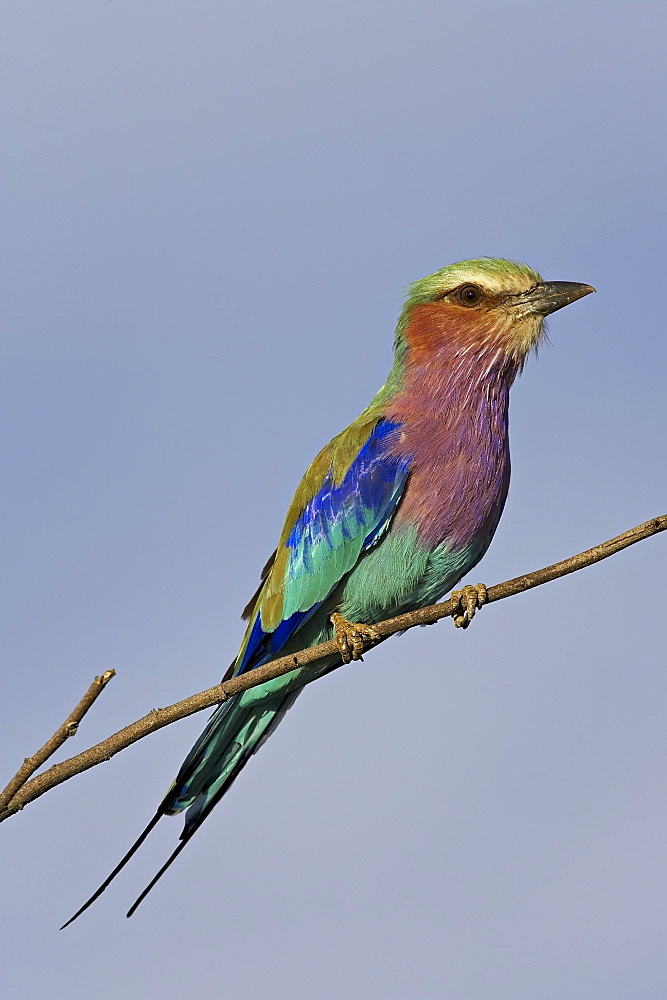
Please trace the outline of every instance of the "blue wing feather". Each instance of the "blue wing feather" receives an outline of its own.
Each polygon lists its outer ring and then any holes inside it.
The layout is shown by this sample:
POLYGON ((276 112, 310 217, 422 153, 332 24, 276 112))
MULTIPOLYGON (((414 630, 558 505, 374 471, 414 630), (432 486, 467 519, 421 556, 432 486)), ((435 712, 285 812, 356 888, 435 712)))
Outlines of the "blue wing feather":
MULTIPOLYGON (((287 558, 283 578, 283 617, 274 629, 264 629, 261 617, 262 598, 261 593, 252 616, 245 644, 234 671, 237 676, 279 655, 286 642, 308 621, 339 583, 354 567, 362 553, 376 543, 387 529, 399 502, 409 473, 409 462, 392 454, 389 437, 400 425, 381 419, 375 426, 338 485, 330 471, 316 495, 305 505, 286 541, 287 558)), ((188 755, 163 804, 165 811, 173 813, 191 806, 185 829, 188 836, 196 828, 216 795, 221 794, 258 743, 280 719, 285 709, 285 698, 279 698, 276 706, 244 706, 243 695, 237 705, 235 698, 220 705, 188 755)))
POLYGON ((283 645, 329 595, 356 563, 361 553, 377 542, 388 526, 402 494, 409 471, 409 462, 390 453, 388 438, 401 426, 388 420, 379 420, 341 482, 336 485, 332 471, 328 474, 318 492, 303 509, 286 541, 288 556, 284 582, 284 617, 275 630, 265 631, 261 623, 261 598, 255 612, 252 627, 242 657, 235 670, 237 674, 253 668, 278 654, 283 645))

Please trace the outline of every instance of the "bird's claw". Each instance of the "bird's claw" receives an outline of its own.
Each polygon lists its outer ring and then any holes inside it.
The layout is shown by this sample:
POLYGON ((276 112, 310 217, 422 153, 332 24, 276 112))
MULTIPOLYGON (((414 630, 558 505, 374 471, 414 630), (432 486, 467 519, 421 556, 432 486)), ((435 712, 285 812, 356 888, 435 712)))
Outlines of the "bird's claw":
POLYGON ((461 628, 467 628, 475 614, 476 610, 488 601, 487 587, 483 584, 478 584, 474 586, 468 585, 459 590, 452 591, 451 600, 456 602, 456 607, 451 613, 455 626, 461 628))
POLYGON ((334 634, 343 662, 348 663, 352 660, 361 660, 366 645, 379 641, 381 637, 378 631, 372 626, 359 623, 352 623, 336 612, 329 617, 334 629, 334 634))

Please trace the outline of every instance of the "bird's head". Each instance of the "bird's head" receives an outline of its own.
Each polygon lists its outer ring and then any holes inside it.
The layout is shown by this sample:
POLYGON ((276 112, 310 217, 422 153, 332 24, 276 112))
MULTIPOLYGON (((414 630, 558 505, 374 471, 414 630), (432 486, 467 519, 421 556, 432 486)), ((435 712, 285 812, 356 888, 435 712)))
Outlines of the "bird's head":
POLYGON ((545 316, 596 290, 589 285, 575 282, 543 281, 540 275, 526 265, 502 259, 482 258, 452 264, 412 284, 397 329, 397 341, 406 341, 418 350, 435 350, 443 338, 460 343, 476 343, 495 351, 502 350, 520 369, 530 350, 538 345, 543 333, 545 316))

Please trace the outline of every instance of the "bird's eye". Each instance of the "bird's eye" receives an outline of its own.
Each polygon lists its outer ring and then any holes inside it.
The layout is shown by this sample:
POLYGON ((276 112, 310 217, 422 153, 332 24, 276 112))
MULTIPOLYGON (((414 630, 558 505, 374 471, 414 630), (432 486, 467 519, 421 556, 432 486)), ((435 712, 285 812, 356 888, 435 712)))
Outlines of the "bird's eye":
POLYGON ((484 300, 484 295, 482 291, 478 286, 470 284, 466 284, 459 289, 457 298, 461 304, 467 307, 473 307, 478 305, 484 300))

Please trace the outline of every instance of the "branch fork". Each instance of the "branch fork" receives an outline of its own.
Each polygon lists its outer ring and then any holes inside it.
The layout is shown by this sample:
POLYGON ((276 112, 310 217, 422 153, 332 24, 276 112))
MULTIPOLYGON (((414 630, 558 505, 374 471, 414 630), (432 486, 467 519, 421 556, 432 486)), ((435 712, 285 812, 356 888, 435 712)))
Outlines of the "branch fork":
MULTIPOLYGON (((81 721, 115 674, 115 670, 109 670, 94 679, 86 693, 52 737, 32 756, 26 759, 0 796, 0 822, 19 811, 26 805, 59 784, 88 769, 108 760, 137 741, 165 726, 217 704, 232 696, 298 668, 308 668, 324 658, 339 652, 338 641, 334 640, 279 658, 167 707, 152 710, 140 719, 87 750, 52 766, 38 776, 34 774, 67 740, 75 735, 81 721)), ((667 529, 667 515, 660 515, 581 553, 546 567, 488 588, 485 603, 493 603, 549 582, 607 558, 629 546, 667 529)), ((461 591, 452 599, 395 617, 373 626, 381 641, 395 633, 420 625, 433 624, 443 618, 461 613, 461 591)))

